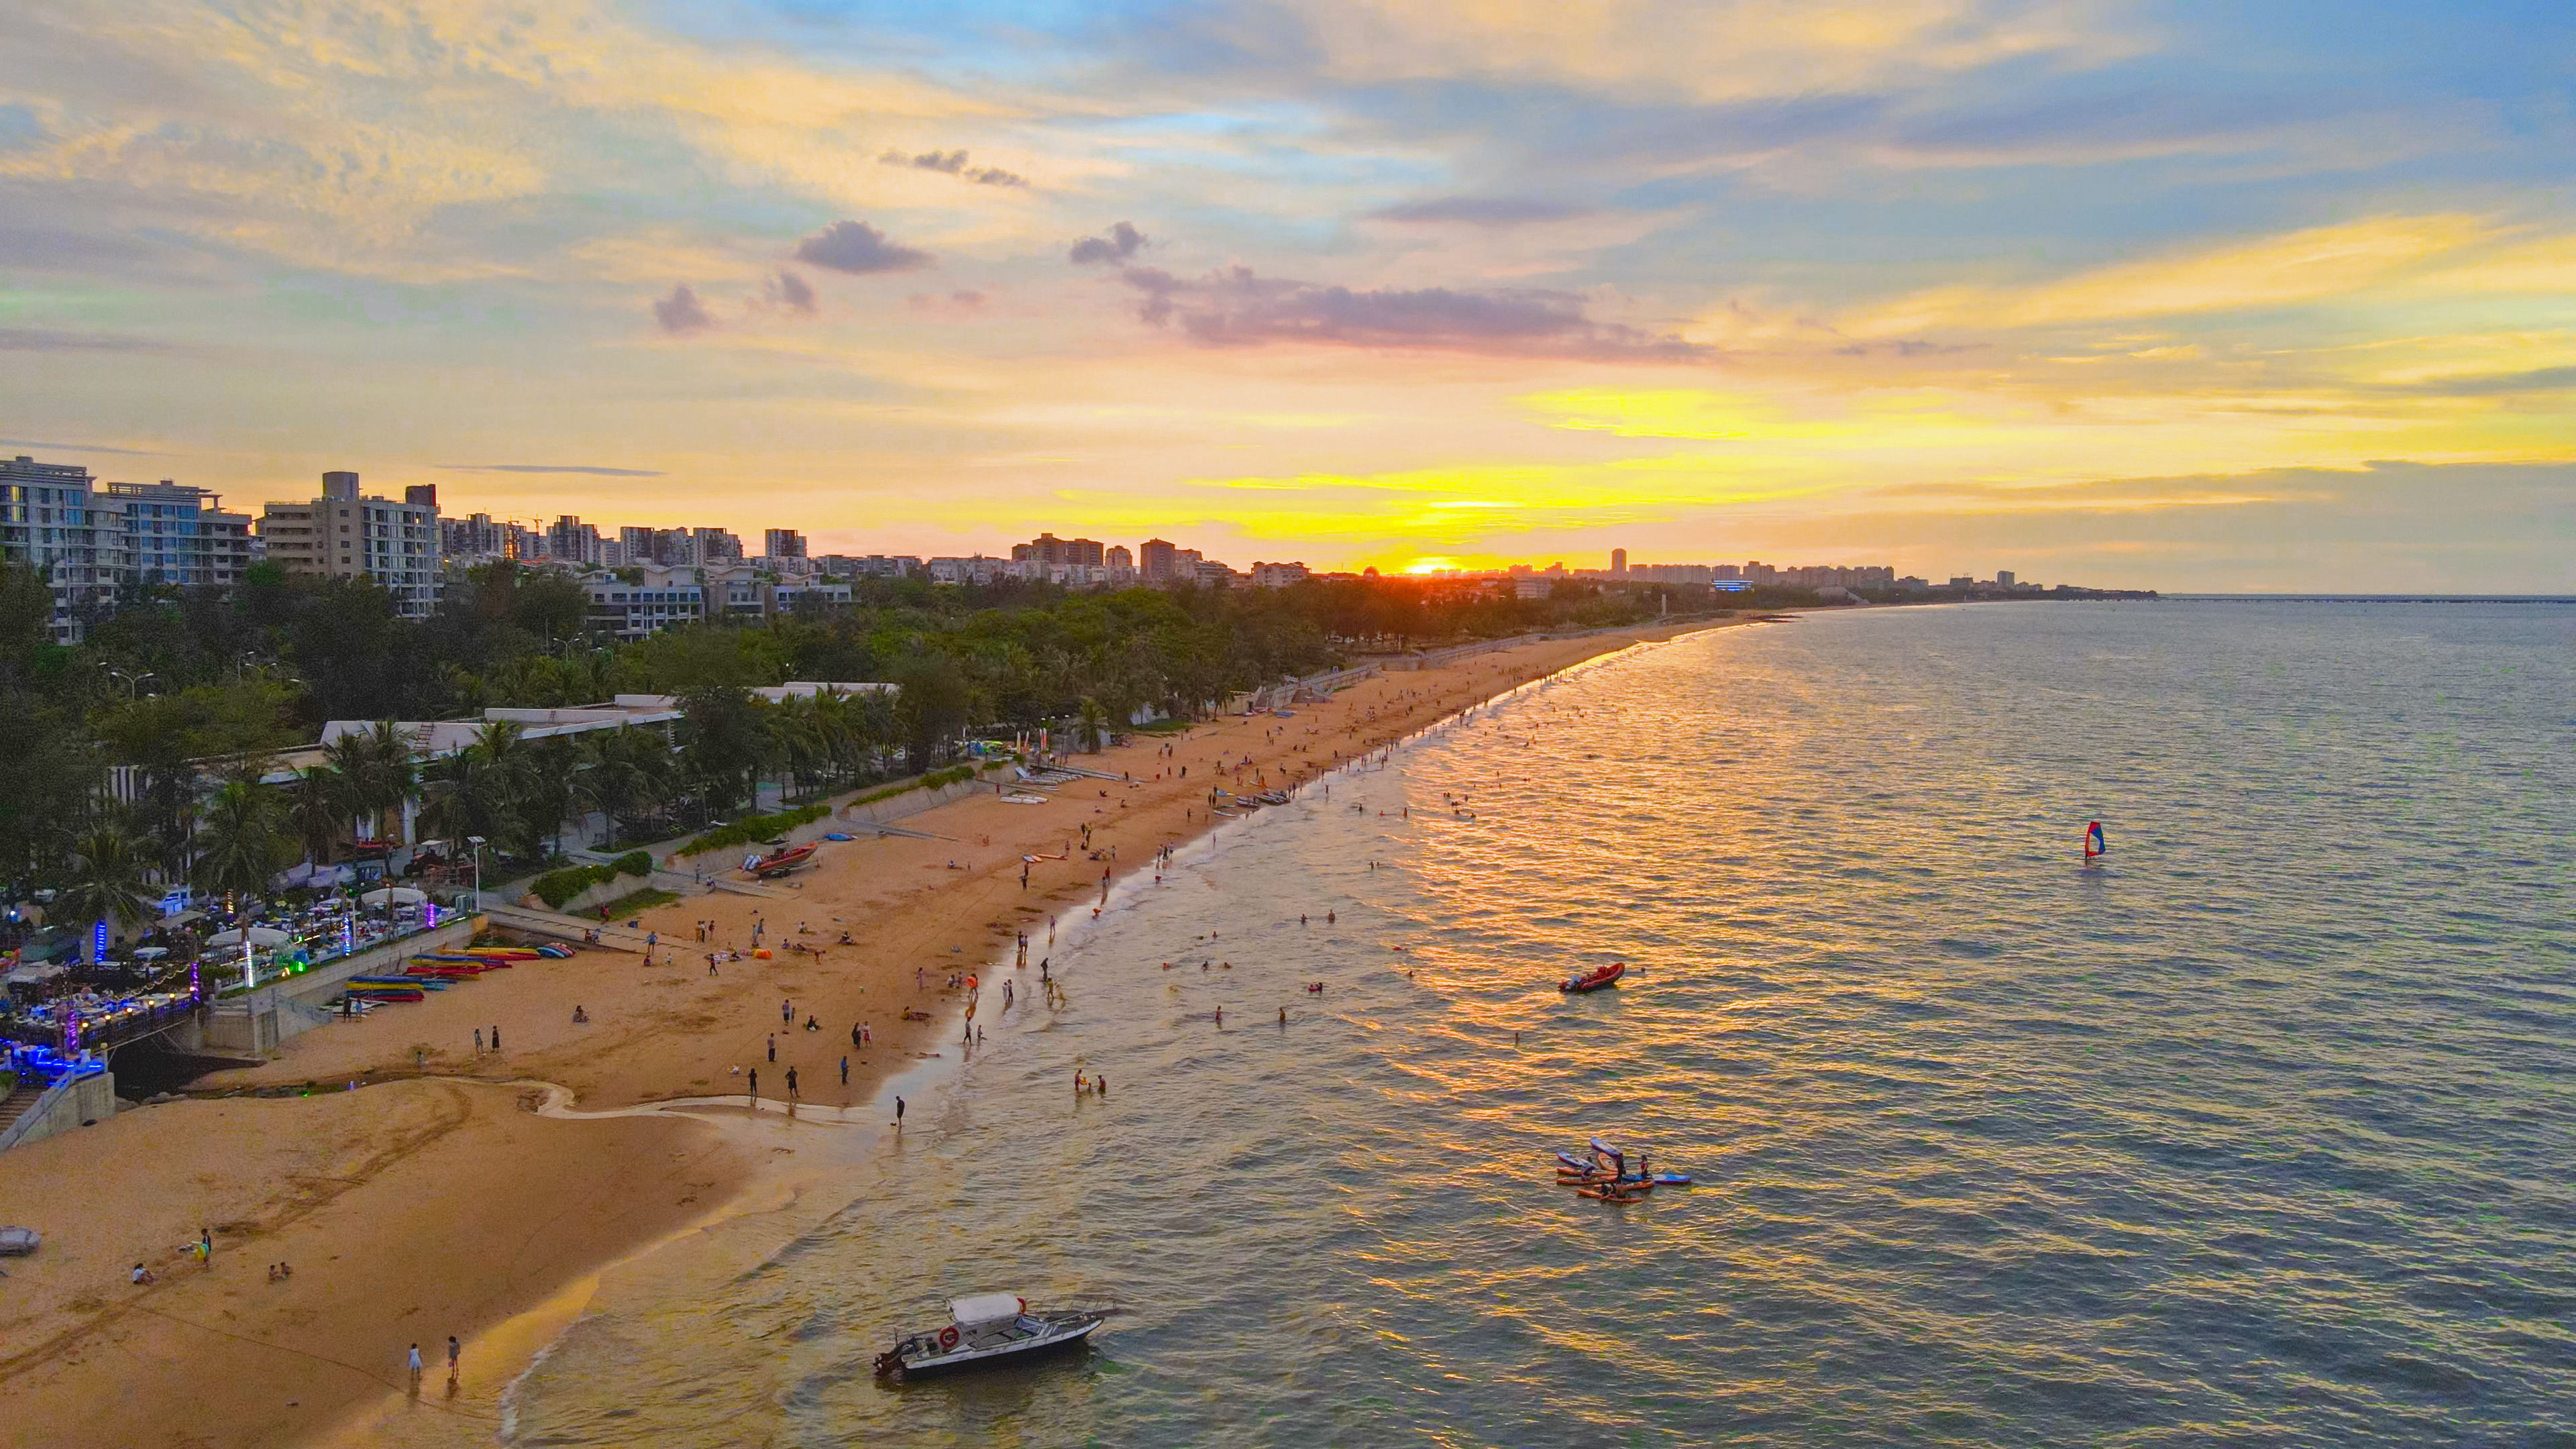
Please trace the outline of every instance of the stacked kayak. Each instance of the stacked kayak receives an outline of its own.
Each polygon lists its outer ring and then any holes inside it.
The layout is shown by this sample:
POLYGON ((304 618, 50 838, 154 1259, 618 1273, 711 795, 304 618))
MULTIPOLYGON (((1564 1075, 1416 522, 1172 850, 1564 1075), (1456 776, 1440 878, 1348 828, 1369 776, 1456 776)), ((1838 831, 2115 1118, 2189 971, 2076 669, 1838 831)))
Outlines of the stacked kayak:
POLYGON ((1555 1153, 1557 1184, 1576 1188, 1580 1197, 1605 1201, 1638 1201, 1658 1186, 1690 1186, 1693 1180, 1688 1174, 1649 1171, 1646 1155, 1641 1154, 1636 1169, 1632 1171, 1626 1154, 1596 1138, 1590 1139, 1588 1157, 1561 1152, 1555 1153))

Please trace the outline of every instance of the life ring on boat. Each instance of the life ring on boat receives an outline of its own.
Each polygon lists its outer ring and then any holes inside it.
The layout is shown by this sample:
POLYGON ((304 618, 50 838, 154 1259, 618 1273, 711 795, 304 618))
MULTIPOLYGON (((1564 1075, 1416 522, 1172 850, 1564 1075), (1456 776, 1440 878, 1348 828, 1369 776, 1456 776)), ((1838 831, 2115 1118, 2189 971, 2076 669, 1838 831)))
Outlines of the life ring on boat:
POLYGON ((938 1337, 939 1344, 943 1350, 954 1350, 960 1339, 959 1330, 953 1326, 942 1327, 938 1337))

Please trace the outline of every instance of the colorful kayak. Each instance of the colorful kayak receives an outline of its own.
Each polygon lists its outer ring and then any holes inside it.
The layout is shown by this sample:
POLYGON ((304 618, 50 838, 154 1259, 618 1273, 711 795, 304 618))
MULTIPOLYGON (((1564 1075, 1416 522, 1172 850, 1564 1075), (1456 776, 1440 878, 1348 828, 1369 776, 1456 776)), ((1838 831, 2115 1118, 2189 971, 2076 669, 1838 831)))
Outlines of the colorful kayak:
POLYGON ((1621 979, 1625 971, 1625 963, 1616 962, 1570 978, 1560 983, 1560 991, 1570 993, 1582 993, 1598 990, 1609 986, 1621 979))

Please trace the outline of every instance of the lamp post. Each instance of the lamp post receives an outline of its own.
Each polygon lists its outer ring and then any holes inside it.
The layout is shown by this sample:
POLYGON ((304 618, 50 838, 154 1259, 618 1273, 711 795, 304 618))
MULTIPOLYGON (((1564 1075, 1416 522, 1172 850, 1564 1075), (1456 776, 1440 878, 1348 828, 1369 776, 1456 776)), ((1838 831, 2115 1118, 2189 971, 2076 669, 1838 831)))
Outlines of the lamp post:
POLYGON ((467 839, 472 852, 474 885, 472 910, 479 913, 481 908, 479 879, 480 875, 480 851, 486 843, 486 838, 478 836, 468 836, 467 839))

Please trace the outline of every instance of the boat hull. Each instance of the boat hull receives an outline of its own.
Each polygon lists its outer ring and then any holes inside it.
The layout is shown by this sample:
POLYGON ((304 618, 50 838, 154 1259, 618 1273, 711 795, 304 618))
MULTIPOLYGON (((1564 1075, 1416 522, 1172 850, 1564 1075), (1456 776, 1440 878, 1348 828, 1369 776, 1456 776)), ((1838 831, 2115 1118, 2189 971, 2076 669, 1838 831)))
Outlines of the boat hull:
POLYGON ((904 1383, 917 1379, 1022 1363, 1083 1347, 1104 1319, 1086 1313, 1035 1338, 978 1347, 967 1341, 954 1350, 928 1355, 915 1354, 900 1349, 880 1357, 877 1373, 891 1382, 904 1383))

